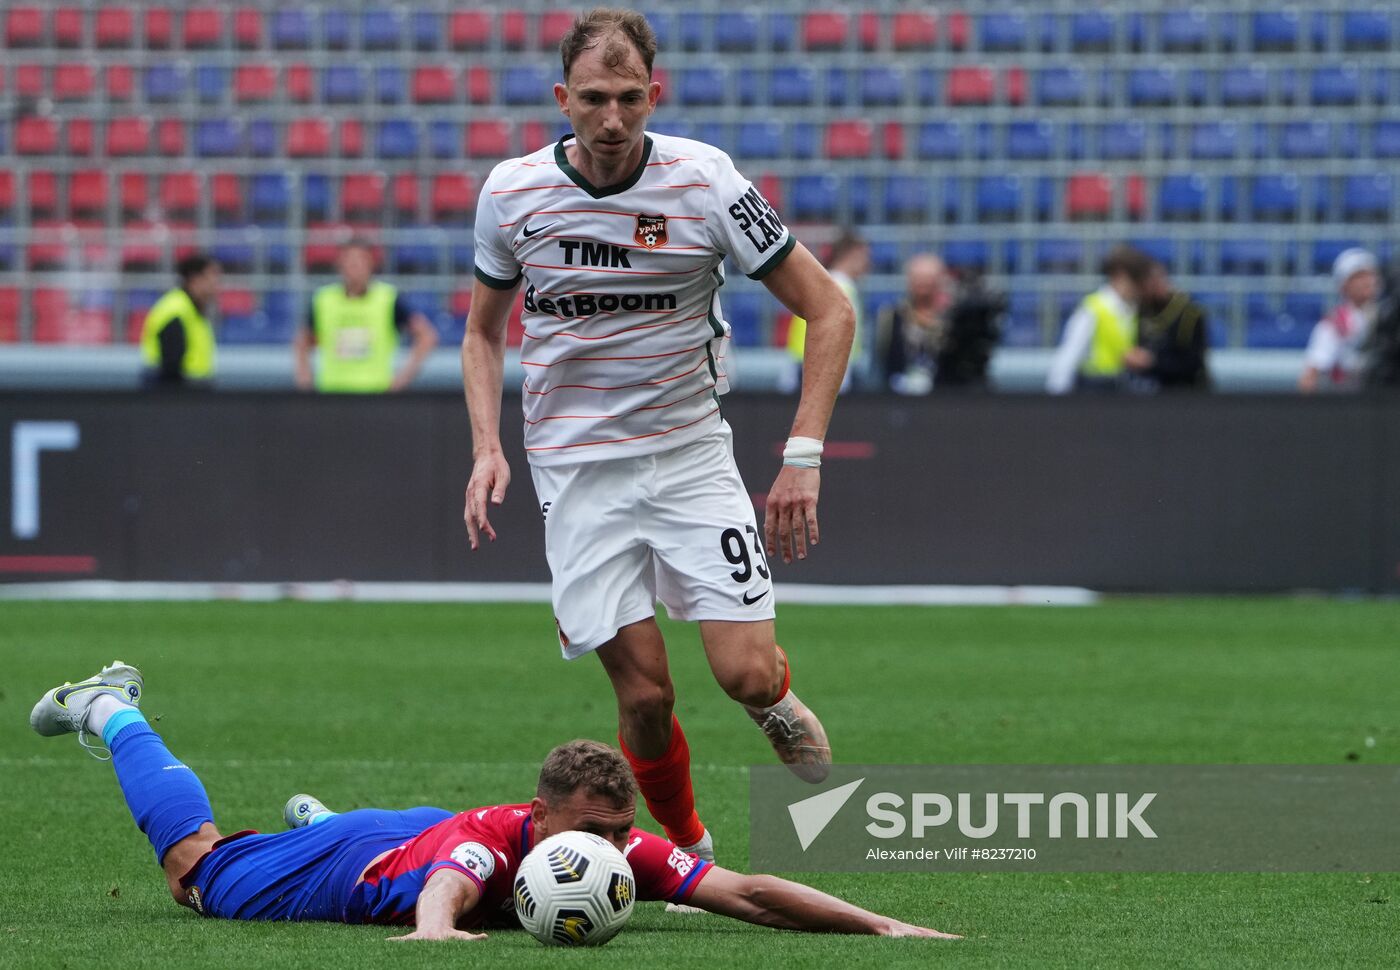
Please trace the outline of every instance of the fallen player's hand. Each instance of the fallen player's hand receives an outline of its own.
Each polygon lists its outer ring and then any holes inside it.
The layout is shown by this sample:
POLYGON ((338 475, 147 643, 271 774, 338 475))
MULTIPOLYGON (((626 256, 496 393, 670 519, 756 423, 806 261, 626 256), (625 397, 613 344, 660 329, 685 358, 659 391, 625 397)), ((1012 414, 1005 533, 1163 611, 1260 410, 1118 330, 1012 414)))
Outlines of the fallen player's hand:
POLYGON ((426 930, 420 928, 406 935, 386 938, 392 941, 399 942, 411 940, 460 940, 473 941, 487 939, 487 934, 477 934, 452 928, 432 930, 426 930))
POLYGON ((891 920, 889 924, 879 935, 897 937, 914 937, 944 939, 954 940, 964 938, 959 935, 945 933, 928 928, 902 922, 891 920))
POLYGON ((510 478, 509 467, 501 451, 486 451, 476 459, 471 477, 466 489, 466 503, 464 519, 468 532, 471 550, 479 548, 481 535, 485 534, 491 541, 495 541, 496 535, 487 515, 488 504, 499 505, 503 503, 510 478))
POLYGON ((819 541, 817 506, 820 483, 820 472, 818 468, 807 468, 783 465, 767 497, 764 528, 767 553, 771 559, 780 549, 784 563, 791 562, 794 556, 800 560, 806 557, 808 544, 815 546, 819 541))

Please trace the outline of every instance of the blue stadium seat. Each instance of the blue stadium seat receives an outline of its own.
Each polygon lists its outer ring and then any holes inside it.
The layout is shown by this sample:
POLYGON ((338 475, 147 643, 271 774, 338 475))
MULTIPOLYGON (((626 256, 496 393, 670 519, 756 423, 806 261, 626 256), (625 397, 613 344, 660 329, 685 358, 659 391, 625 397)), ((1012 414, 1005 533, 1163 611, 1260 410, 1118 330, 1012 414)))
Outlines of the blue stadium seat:
POLYGON ((1317 69, 1312 73, 1311 100, 1314 105, 1354 105, 1359 102, 1361 95, 1361 79, 1359 70, 1355 66, 1345 65, 1336 65, 1317 69))
POLYGON ((264 264, 266 272, 273 274, 284 274, 290 272, 292 265, 292 245, 283 234, 275 232, 271 233, 264 231, 264 264))
POLYGON ((401 46, 403 24, 399 14, 395 10, 380 8, 364 10, 361 16, 360 32, 361 46, 367 50, 393 50, 401 46))
MULTIPOLYGON (((1211 291, 1199 291, 1191 294, 1193 300, 1203 307, 1214 331, 1218 328, 1224 332, 1233 326, 1236 316, 1236 298, 1234 294, 1211 291)), ((1223 341, 1217 346, 1225 346, 1229 341, 1223 341)))
POLYGON ((1016 121, 1009 124, 1006 131, 1006 157, 1013 160, 1042 160, 1052 158, 1055 147, 1055 127, 1050 121, 1040 120, 1038 121, 1016 121))
POLYGON ((442 40, 445 27, 442 16, 437 10, 415 10, 411 15, 409 30, 414 48, 419 51, 438 50, 442 45, 442 40))
POLYGON ((455 121, 439 119, 428 122, 428 152, 434 159, 452 159, 460 156, 463 149, 463 135, 461 125, 455 121))
POLYGON ((413 120, 400 118, 386 120, 379 125, 375 143, 375 154, 382 159, 407 159, 417 157, 419 149, 419 136, 417 124, 413 120))
POLYGON ((351 46, 352 38, 352 26, 350 13, 346 10, 329 7, 322 11, 321 37, 323 46, 333 50, 345 50, 351 46))
POLYGON ((321 75, 321 100, 328 104, 347 104, 363 102, 365 96, 366 84, 364 75, 359 66, 350 64, 331 64, 324 69, 321 75))
POLYGON ((1322 294, 1309 292, 1291 292, 1285 294, 1283 300, 1283 312, 1297 323, 1309 327, 1321 319, 1327 313, 1327 300, 1322 294))
POLYGON ((1219 267, 1222 274, 1231 275, 1264 275, 1268 273, 1272 264, 1272 246, 1268 240, 1260 239, 1242 239, 1238 240, 1223 240, 1220 245, 1219 267))
POLYGON ((916 175, 891 175, 885 180, 884 203, 884 213, 886 221, 894 223, 922 223, 928 221, 931 202, 931 187, 927 177, 916 175))
POLYGON ((726 320, 730 325, 735 346, 748 347, 764 346, 765 341, 763 294, 751 291, 738 291, 726 294, 722 299, 721 306, 726 320))
MULTIPOLYGON (((397 274, 417 275, 422 274, 434 274, 440 271, 439 260, 440 248, 429 234, 414 233, 408 240, 389 246, 388 261, 391 271, 397 274)), ((432 307, 426 301, 410 298, 410 303, 419 308, 431 318, 433 314, 425 307, 432 307)))
POLYGON ((1255 65, 1228 67, 1221 74, 1221 102, 1228 107, 1235 107, 1261 105, 1267 103, 1269 94, 1269 75, 1267 69, 1261 65, 1255 65))
POLYGON ((1013 347, 1040 347, 1043 343, 1041 328, 1040 293, 1036 291, 1012 290, 1008 298, 1008 312, 1003 324, 1003 330, 1000 342, 1002 346, 1013 347))
POLYGON ((1102 9, 1080 9, 1071 13, 1069 27, 1071 48, 1076 51, 1105 51, 1113 48, 1116 32, 1116 21, 1113 13, 1102 9))
POLYGON ((1177 174, 1164 176, 1161 180, 1158 193, 1158 218, 1169 221, 1199 220, 1205 217, 1207 187, 1205 178, 1199 174, 1177 174))
POLYGON ((499 96, 502 103, 509 106, 524 105, 538 105, 545 93, 550 91, 552 79, 550 71, 542 66, 512 66, 504 69, 500 76, 499 96))
POLYGON ((1191 68, 1185 72, 1183 82, 1184 98, 1187 103, 1193 105, 1206 105, 1211 99, 1211 74, 1202 68, 1191 68))
MULTIPOLYGON (((952 160, 963 157, 965 150, 962 124, 954 121, 931 121, 921 124, 918 131, 917 154, 920 159, 952 160)), ((1397 144, 1400 144, 1400 135, 1397 135, 1397 144)))
POLYGON ((298 49, 306 49, 312 46, 312 23, 309 11, 304 8, 277 8, 271 11, 270 35, 272 46, 279 50, 298 49))
POLYGON ((1367 10, 1345 10, 1342 15, 1342 44, 1348 50, 1385 50, 1391 45, 1392 34, 1389 11, 1381 6, 1367 10))
POLYGON ((1158 32, 1160 47, 1167 52, 1189 52, 1205 50, 1209 44, 1210 32, 1208 16, 1204 9, 1199 7, 1168 10, 1159 15, 1158 32))
POLYGON ((1191 130, 1189 154, 1194 159, 1226 159, 1238 157, 1240 144, 1240 132, 1237 124, 1232 121, 1214 121, 1194 125, 1191 130))
POLYGON ((944 221, 949 222, 967 222, 971 220, 970 212, 967 207, 967 195, 965 183, 959 177, 950 177, 944 180, 943 189, 941 196, 941 214, 944 221))
POLYGON ((1299 321, 1277 309, 1270 293, 1251 293, 1246 296, 1246 346, 1255 349, 1300 349, 1306 346, 1314 321, 1299 321))
POLYGON ((678 71, 677 88, 680 104, 685 105, 717 106, 724 104, 726 98, 727 76, 723 69, 715 67, 697 67, 678 71))
POLYGON ((254 271, 256 263, 256 253, 254 244, 244 240, 245 234, 221 234, 218 241, 209 247, 209 253, 220 265, 225 273, 249 273, 254 271))
POLYGON ((1119 121, 1104 124, 1099 130, 1098 149, 1099 157, 1105 160, 1118 160, 1141 159, 1146 156, 1147 127, 1140 121, 1119 121))
POLYGON ((449 244, 449 260, 452 272, 460 274, 471 274, 474 264, 474 254, 472 230, 468 226, 461 234, 460 238, 452 238, 449 244))
POLYGON ((1027 48, 1030 35, 1030 23, 1024 11, 1019 9, 1011 10, 991 10, 984 12, 978 20, 980 46, 983 51, 992 52, 1022 51, 1027 48))
POLYGON ((295 328, 301 321, 293 294, 282 290, 274 290, 264 293, 262 313, 266 316, 270 332, 284 335, 276 342, 283 343, 290 341, 295 328))
POLYGON ((761 36, 761 27, 758 15, 750 11, 726 11, 715 19, 715 45, 718 50, 728 52, 750 52, 758 49, 761 36))
POLYGON ((204 64, 195 68, 195 90, 197 98, 202 102, 209 103, 215 103, 225 100, 229 87, 228 69, 221 66, 204 64))
POLYGON ((674 16, 667 10, 647 9, 642 12, 656 35, 659 50, 671 50, 675 41, 675 31, 674 16))
POLYGON ((1036 240, 1034 247, 1034 267, 1036 272, 1045 273, 1078 273, 1084 269, 1084 244, 1082 240, 1069 238, 1045 238, 1036 240))
POLYGON ((846 70, 839 67, 829 67, 825 73, 826 104, 833 106, 845 106, 850 100, 852 82, 846 70))
MULTIPOLYGON (((708 47, 709 32, 708 27, 709 16, 703 12, 692 10, 684 10, 679 13, 677 33, 680 49, 693 52, 703 50, 708 47)), ((717 18, 722 21, 724 17, 717 18)))
POLYGON ((777 158, 784 154, 784 125, 775 121, 746 121, 739 124, 736 140, 737 155, 748 158, 777 158))
POLYGON ((1314 241, 1311 248, 1311 264, 1297 268, 1301 272, 1319 274, 1330 274, 1336 257, 1343 251, 1360 245, 1359 241, 1354 238, 1342 239, 1328 238, 1314 241))
POLYGON ((1393 179, 1389 173, 1376 173, 1364 175, 1352 175, 1344 178, 1342 184, 1342 217, 1349 221, 1388 221, 1393 207, 1393 179))
POLYGON ((984 239, 963 239, 961 240, 950 240, 942 245, 940 255, 947 266, 956 271, 973 271, 979 273, 985 273, 990 265, 990 244, 984 239))
POLYGON ((798 221, 829 221, 835 218, 839 208, 840 182, 835 175, 807 174, 796 176, 791 182, 788 204, 793 218, 798 221))
POLYGON ((815 71, 806 66, 783 66, 772 69, 769 79, 769 99, 774 107, 807 106, 815 103, 816 81, 815 71))
POLYGON ((1279 155, 1285 159, 1308 158, 1325 158, 1334 154, 1334 135, 1332 127, 1327 121, 1305 121, 1287 122, 1282 127, 1279 140, 1279 155))
POLYGON ((871 272, 878 274, 897 274, 902 272, 904 262, 901 253, 901 248, 898 242, 879 238, 871 238, 869 245, 870 252, 871 272))
POLYGON ((187 88, 184 72, 178 65, 166 63, 157 63, 147 68, 143 77, 144 97, 148 102, 159 103, 167 103, 179 101, 184 98, 187 88))
POLYGON ((848 222, 859 224, 876 221, 874 210, 875 191, 872 177, 864 174, 856 174, 849 177, 846 184, 848 210, 846 216, 848 222))
POLYGON ((1400 120, 1382 120, 1376 122, 1372 135, 1372 149, 1375 156, 1379 158, 1400 158, 1400 120))
POLYGON ((332 195, 331 179, 328 175, 321 173, 304 173, 302 187, 302 201, 303 215, 307 221, 325 221, 330 219, 332 195))
POLYGON ((1035 73, 1035 99, 1038 104, 1046 106, 1076 106, 1084 104, 1088 95, 1088 82, 1086 72, 1080 67, 1063 66, 1042 68, 1035 73))
POLYGON ((797 45, 798 26, 796 18, 791 13, 775 12, 768 15, 768 48, 776 52, 789 51, 795 49, 797 45))
POLYGON ((976 219, 986 221, 1012 221, 1019 216, 1022 197, 1022 180, 1016 175, 980 176, 975 184, 974 210, 976 219))
POLYGON ((1163 237, 1138 237, 1128 241, 1131 245, 1164 266, 1169 273, 1176 271, 1177 245, 1175 240, 1163 237))
POLYGON ((269 118, 257 118, 249 121, 245 129, 245 148, 248 155, 258 158, 269 158, 279 154, 280 124, 269 118))
POLYGON ((407 100, 408 88, 408 75, 405 69, 396 65, 379 65, 374 72, 374 100, 380 104, 402 104, 407 100))
POLYGON ((918 104, 922 106, 930 106, 942 104, 942 73, 932 68, 919 68, 915 75, 915 93, 918 104))
POLYGON ((1160 66, 1130 69, 1128 76, 1128 102, 1136 107, 1166 106, 1176 104, 1178 100, 1177 89, 1179 80, 1176 73, 1171 67, 1160 66))
POLYGON ((1296 174, 1287 173, 1256 176, 1253 180, 1251 192, 1251 209, 1253 218, 1259 221, 1290 221, 1296 219, 1301 211, 1301 183, 1296 174))
POLYGON ((1298 47, 1300 32, 1300 20, 1298 11, 1294 7, 1275 10, 1257 11, 1251 17, 1251 33, 1254 49, 1262 51, 1279 51, 1294 50, 1298 47))
POLYGON ((237 122, 232 119, 223 118, 202 120, 195 123, 193 141, 195 154, 204 157, 224 157, 240 155, 243 150, 243 133, 237 122))
POLYGON ((861 71, 859 85, 859 101, 862 106, 897 106, 904 102, 906 85, 904 71, 894 67, 879 66, 865 68, 861 71))
POLYGON ((285 225, 291 210, 291 192, 288 178, 283 173, 256 173, 248 180, 248 209, 253 222, 260 225, 285 225))

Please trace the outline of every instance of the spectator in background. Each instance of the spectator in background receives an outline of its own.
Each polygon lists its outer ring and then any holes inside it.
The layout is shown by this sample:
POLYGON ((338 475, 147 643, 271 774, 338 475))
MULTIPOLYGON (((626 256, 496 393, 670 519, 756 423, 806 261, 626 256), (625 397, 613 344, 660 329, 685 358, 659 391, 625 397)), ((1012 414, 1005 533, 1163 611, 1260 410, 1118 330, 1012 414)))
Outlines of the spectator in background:
POLYGON ((1208 387, 1209 375, 1207 366, 1208 324, 1205 309, 1184 292, 1174 289, 1165 266, 1154 260, 1145 285, 1139 313, 1138 345, 1146 354, 1137 362, 1141 365, 1133 380, 1142 390, 1203 389, 1208 387))
POLYGON ((877 357, 886 386, 897 393, 915 395, 928 393, 935 388, 962 388, 985 387, 988 364, 1000 334, 999 321, 1005 305, 1000 296, 986 290, 975 276, 959 287, 939 257, 925 252, 913 256, 906 265, 906 294, 898 303, 882 308, 877 325, 877 357))
MULTIPOLYGON (((850 301, 855 313, 855 331, 847 371, 841 387, 842 394, 849 390, 855 374, 861 370, 867 357, 862 303, 857 284, 870 269, 870 250, 868 242, 856 233, 848 231, 839 236, 832 245, 826 264, 829 273, 850 301)), ((800 390, 802 366, 805 348, 806 319, 794 315, 789 324, 787 344, 792 363, 788 378, 784 382, 786 391, 793 392, 800 390)))
POLYGON ((1129 245, 1119 244, 1110 249, 1101 264, 1106 283, 1082 301, 1066 323, 1063 337, 1052 361, 1047 381, 1047 390, 1054 395, 1073 391, 1114 391, 1127 388, 1129 373, 1145 371, 1150 363, 1148 352, 1137 345, 1137 306, 1151 270, 1152 259, 1129 245))
POLYGON ((1362 350, 1376 322, 1379 275, 1377 258, 1365 249, 1351 248, 1339 254, 1333 265, 1333 278, 1342 300, 1331 312, 1314 326, 1305 352, 1304 367, 1298 386, 1302 394, 1314 393, 1326 385, 1335 390, 1352 390, 1359 386, 1363 360, 1362 350))
POLYGON ((216 300, 221 282, 221 268, 217 261, 205 254, 198 253, 184 256, 176 265, 180 284, 166 293, 154 304, 144 320, 140 342, 140 350, 144 368, 143 381, 147 386, 164 388, 208 386, 216 370, 216 344, 214 330, 206 316, 216 300))
POLYGON ((351 239, 342 249, 337 260, 341 281, 321 287, 315 293, 304 328, 294 337, 295 377, 298 388, 333 393, 376 393, 402 391, 414 381, 425 359, 438 342, 437 332, 424 314, 411 309, 393 285, 373 279, 374 248, 365 240, 351 239), (399 339, 407 331, 412 341, 409 357, 396 375, 394 368, 399 339), (318 347, 318 360, 313 381, 311 347, 318 347))

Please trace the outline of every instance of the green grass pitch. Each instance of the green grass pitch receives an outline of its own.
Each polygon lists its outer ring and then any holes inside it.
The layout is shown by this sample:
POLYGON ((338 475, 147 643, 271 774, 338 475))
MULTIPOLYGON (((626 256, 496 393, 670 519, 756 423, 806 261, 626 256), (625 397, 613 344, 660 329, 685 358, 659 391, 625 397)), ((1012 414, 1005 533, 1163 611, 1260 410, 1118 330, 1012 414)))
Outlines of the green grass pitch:
MULTIPOLYGON (((146 711, 174 751, 202 775, 223 830, 278 828, 284 799, 308 789, 336 808, 433 804, 454 808, 529 798, 538 761, 554 743, 577 736, 611 739, 616 725, 608 686, 597 662, 559 660, 546 606, 486 605, 0 603, 0 840, 7 869, 0 881, 0 966, 499 966, 1270 966, 1391 965, 1395 960, 1400 913, 1396 874, 826 875, 803 878, 863 905, 968 937, 959 943, 797 935, 704 916, 678 917, 642 905, 625 934, 599 952, 548 951, 517 930, 474 944, 388 944, 385 928, 303 924, 255 925, 203 920, 171 903, 147 845, 129 819, 110 768, 89 759, 72 739, 39 739, 26 727, 29 706, 49 685, 85 676, 116 656, 140 666, 147 677, 146 711)), ((1118 600, 1090 609, 783 608, 778 633, 793 658, 796 688, 826 721, 838 758, 851 762, 1395 763, 1400 752, 1400 609, 1387 602, 1118 600)), ((700 810, 715 835, 721 862, 741 869, 747 861, 746 765, 767 763, 772 755, 743 714, 712 683, 693 628, 667 625, 679 711, 691 742, 700 810)))

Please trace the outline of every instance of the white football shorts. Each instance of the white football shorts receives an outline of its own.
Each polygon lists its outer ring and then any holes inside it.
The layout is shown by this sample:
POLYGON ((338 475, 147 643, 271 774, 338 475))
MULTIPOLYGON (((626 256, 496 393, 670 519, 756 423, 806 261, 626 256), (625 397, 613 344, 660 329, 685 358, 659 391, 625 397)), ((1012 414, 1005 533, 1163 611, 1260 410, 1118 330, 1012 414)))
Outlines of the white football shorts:
POLYGON ((553 579, 552 600, 563 655, 570 660, 596 649, 614 637, 620 628, 655 615, 655 603, 659 598, 671 618, 683 620, 759 621, 775 617, 772 581, 752 503, 733 458, 731 428, 724 422, 716 432, 676 449, 644 456, 530 469, 546 526, 546 552, 553 579))

